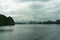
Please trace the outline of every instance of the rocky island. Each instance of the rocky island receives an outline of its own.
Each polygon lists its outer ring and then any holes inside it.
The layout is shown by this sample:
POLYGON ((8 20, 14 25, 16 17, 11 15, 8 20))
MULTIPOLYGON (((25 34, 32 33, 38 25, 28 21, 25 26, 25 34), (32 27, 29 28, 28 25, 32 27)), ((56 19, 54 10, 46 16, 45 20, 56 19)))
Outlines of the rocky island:
POLYGON ((7 17, 4 15, 0 14, 0 26, 12 25, 15 25, 15 23, 12 17, 7 17))

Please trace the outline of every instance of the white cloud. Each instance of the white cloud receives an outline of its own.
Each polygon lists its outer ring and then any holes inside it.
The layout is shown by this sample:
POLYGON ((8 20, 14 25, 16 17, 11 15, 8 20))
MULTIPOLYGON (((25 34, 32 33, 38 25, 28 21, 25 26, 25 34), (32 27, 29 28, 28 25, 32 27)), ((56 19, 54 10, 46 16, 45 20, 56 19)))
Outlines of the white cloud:
MULTIPOLYGON (((28 20, 29 21, 37 19, 36 20, 47 20, 47 19, 52 19, 53 20, 53 19, 56 19, 57 15, 59 15, 60 12, 59 10, 60 10, 60 6, 59 3, 60 3, 60 0, 35 0, 35 1, 34 0, 16 0, 15 2, 14 0, 0 0, 0 14, 3 14, 8 16, 12 16, 15 19, 16 22, 18 18, 18 21, 26 20, 25 21, 28 20), (44 1, 46 1, 44 2, 44 1), (18 2, 17 1, 18 1, 18 2), (19 1, 20 1, 20 2, 19 1), (58 13, 58 14, 57 14, 58 13), (56 14, 57 14, 57 15, 56 14)), ((57 19, 59 19, 59 16, 58 17, 57 19)))

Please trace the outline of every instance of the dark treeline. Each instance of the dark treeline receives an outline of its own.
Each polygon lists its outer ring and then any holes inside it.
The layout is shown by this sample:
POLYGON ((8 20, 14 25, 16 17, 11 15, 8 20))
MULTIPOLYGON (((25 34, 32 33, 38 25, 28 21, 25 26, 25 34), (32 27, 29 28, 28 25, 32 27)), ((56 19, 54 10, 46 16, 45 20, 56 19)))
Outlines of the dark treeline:
POLYGON ((55 20, 57 21, 45 21, 41 22, 31 21, 27 23, 28 22, 16 22, 16 24, 60 24, 60 20, 55 20))

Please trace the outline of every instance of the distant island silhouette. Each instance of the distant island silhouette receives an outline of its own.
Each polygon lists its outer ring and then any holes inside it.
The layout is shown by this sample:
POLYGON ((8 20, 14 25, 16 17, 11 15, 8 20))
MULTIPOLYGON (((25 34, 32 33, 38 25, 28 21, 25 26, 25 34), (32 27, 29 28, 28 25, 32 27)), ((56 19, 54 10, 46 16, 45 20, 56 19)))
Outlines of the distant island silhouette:
POLYGON ((57 21, 45 21, 41 22, 31 21, 27 23, 28 22, 16 22, 16 24, 60 24, 60 20, 55 20, 57 21))
POLYGON ((7 17, 4 15, 0 14, 0 26, 12 25, 15 25, 15 23, 12 17, 7 17))

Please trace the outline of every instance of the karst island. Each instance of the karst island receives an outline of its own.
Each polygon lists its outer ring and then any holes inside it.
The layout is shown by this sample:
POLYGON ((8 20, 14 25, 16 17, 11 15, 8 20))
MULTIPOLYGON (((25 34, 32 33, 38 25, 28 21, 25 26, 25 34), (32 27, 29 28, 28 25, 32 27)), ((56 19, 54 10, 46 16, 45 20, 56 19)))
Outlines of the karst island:
POLYGON ((0 26, 4 26, 11 25, 15 25, 15 23, 12 17, 8 16, 10 17, 6 17, 5 15, 0 14, 0 26))

